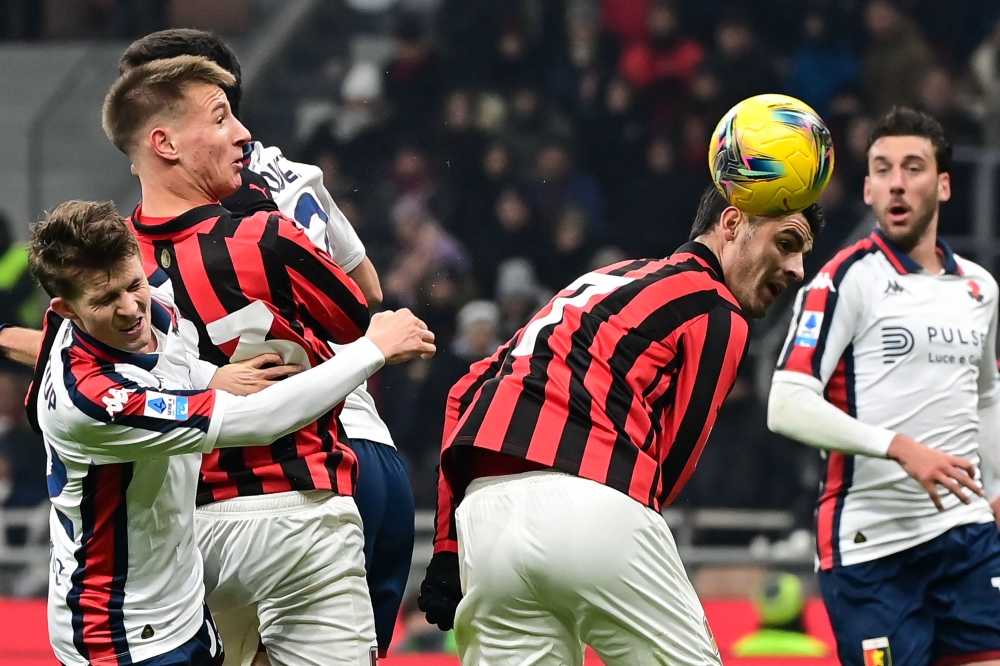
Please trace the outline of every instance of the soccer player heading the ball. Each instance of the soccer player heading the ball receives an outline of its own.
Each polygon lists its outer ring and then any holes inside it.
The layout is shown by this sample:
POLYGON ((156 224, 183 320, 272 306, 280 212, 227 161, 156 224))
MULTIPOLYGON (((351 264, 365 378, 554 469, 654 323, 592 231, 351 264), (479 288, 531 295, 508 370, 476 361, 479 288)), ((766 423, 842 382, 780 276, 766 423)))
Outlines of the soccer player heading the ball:
POLYGON ((772 384, 768 410, 770 429, 826 451, 826 474, 816 516, 821 589, 837 639, 840 661, 847 666, 862 666, 881 653, 886 664, 1000 664, 1000 535, 978 479, 981 458, 1000 470, 1000 390, 995 357, 998 287, 990 272, 953 252, 937 235, 940 203, 951 198, 951 148, 940 124, 925 113, 904 108, 891 110, 872 130, 868 143, 864 196, 879 224, 869 237, 837 254, 797 297, 794 317, 772 384))
POLYGON ((583 644, 592 646, 608 666, 660 663, 715 666, 721 661, 699 600, 685 574, 672 537, 659 511, 674 500, 691 474, 747 349, 749 317, 760 317, 789 285, 803 278, 803 260, 823 222, 820 206, 774 218, 753 217, 732 206, 714 186, 703 194, 689 241, 668 258, 627 261, 581 276, 561 292, 492 357, 476 364, 450 391, 442 452, 434 553, 418 601, 430 621, 446 629, 454 623, 462 664, 531 663, 565 666, 583 664, 583 644))

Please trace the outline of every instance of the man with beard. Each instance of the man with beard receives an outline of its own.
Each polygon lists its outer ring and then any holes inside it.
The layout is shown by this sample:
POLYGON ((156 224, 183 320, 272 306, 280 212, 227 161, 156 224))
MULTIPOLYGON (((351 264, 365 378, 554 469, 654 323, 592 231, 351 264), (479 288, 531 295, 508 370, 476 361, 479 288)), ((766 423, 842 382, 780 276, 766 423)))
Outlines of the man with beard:
POLYGON ((463 666, 523 663, 582 666, 586 643, 610 666, 641 664, 719 665, 721 660, 698 597, 685 574, 672 536, 658 511, 673 501, 693 472, 721 404, 733 385, 747 348, 750 317, 761 317, 788 285, 803 278, 803 260, 823 222, 819 205, 784 217, 756 218, 740 212, 712 186, 702 197, 689 241, 668 258, 624 261, 581 276, 563 290, 491 358, 475 364, 449 393, 443 442, 434 553, 417 602, 429 621, 454 632, 463 666))
POLYGON ((977 471, 982 456, 995 472, 1000 452, 1000 393, 995 356, 998 287, 985 269, 955 254, 937 236, 939 205, 950 198, 950 146, 939 123, 923 112, 893 108, 874 128, 868 142, 864 197, 879 221, 871 236, 840 252, 798 296, 793 321, 772 385, 768 415, 770 429, 826 451, 826 474, 816 513, 819 579, 843 664, 1000 664, 1000 538, 977 471))

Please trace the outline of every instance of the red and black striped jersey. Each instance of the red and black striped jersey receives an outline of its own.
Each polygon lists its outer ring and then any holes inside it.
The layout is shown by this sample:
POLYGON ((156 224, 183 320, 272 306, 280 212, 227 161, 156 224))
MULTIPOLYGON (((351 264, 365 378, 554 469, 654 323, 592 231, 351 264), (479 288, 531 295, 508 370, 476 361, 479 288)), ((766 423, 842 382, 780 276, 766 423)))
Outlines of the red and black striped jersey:
POLYGON ((457 550, 453 513, 473 475, 468 464, 473 450, 497 451, 532 465, 553 468, 607 485, 656 510, 670 503, 693 472, 719 408, 734 383, 748 344, 749 325, 723 280, 721 267, 715 255, 702 243, 688 243, 667 259, 627 261, 584 275, 556 295, 534 318, 492 357, 473 365, 468 374, 453 387, 449 396, 441 458, 435 551, 457 550))
MULTIPOLYGON (((151 285, 168 286, 183 317, 182 330, 191 345, 194 336, 200 358, 219 366, 269 352, 279 353, 285 361, 311 367, 333 356, 328 342, 344 344, 354 341, 367 329, 369 317, 366 301, 355 283, 293 223, 279 213, 264 211, 239 219, 217 203, 201 206, 168 221, 143 220, 140 206, 131 218, 151 285)), ((267 446, 216 450, 204 457, 198 489, 198 505, 234 497, 298 490, 324 489, 341 494, 353 494, 358 465, 338 422, 339 406, 314 423, 267 446)))

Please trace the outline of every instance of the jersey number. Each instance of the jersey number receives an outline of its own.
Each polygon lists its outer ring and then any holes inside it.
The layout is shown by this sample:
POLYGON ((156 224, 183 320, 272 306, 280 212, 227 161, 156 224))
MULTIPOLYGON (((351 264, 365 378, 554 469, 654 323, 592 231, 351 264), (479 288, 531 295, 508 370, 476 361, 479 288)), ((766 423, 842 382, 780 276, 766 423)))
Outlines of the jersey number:
POLYGON ((254 302, 207 325, 206 328, 212 343, 218 346, 238 338, 237 348, 230 358, 230 362, 240 362, 267 353, 278 353, 287 364, 298 364, 307 368, 311 367, 309 356, 305 349, 297 343, 290 340, 266 339, 274 320, 274 313, 261 301, 254 302))
POLYGON ((576 292, 571 295, 559 297, 553 300, 549 313, 530 322, 525 328, 520 342, 511 353, 515 356, 524 356, 533 353, 538 335, 547 327, 556 325, 564 318, 565 310, 568 306, 580 307, 584 305, 594 296, 611 293, 620 287, 631 282, 636 278, 598 273, 588 273, 578 278, 563 291, 576 292))

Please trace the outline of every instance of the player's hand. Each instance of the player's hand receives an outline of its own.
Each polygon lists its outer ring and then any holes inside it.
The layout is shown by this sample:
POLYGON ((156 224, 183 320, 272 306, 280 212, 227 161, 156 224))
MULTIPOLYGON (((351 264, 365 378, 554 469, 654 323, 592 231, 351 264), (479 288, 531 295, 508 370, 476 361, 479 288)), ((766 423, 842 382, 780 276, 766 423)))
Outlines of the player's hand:
POLYGON ((996 498, 990 505, 995 514, 995 521, 1000 529, 1000 498, 996 498))
POLYGON ((246 396, 260 391, 281 379, 302 372, 305 368, 299 365, 285 365, 282 358, 278 355, 273 353, 266 353, 248 360, 221 367, 216 372, 208 388, 221 390, 237 396, 246 396))
POLYGON ((896 434, 888 449, 888 457, 898 462, 909 475, 920 483, 928 493, 938 510, 943 512, 944 508, 937 490, 937 485, 944 486, 964 503, 969 504, 971 500, 967 494, 962 491, 961 485, 979 496, 985 495, 975 480, 975 466, 963 458, 951 455, 925 445, 903 434, 896 434))
POLYGON ((386 311, 375 314, 372 318, 365 336, 377 346, 385 358, 386 365, 404 362, 416 357, 429 358, 435 353, 436 349, 433 343, 435 338, 433 332, 429 331, 425 323, 416 317, 409 309, 403 308, 396 311, 386 311))
POLYGON ((435 624, 444 632, 453 628, 456 609, 462 597, 458 555, 450 552, 440 552, 434 554, 426 570, 425 577, 421 584, 417 603, 420 610, 424 612, 428 623, 435 624))

